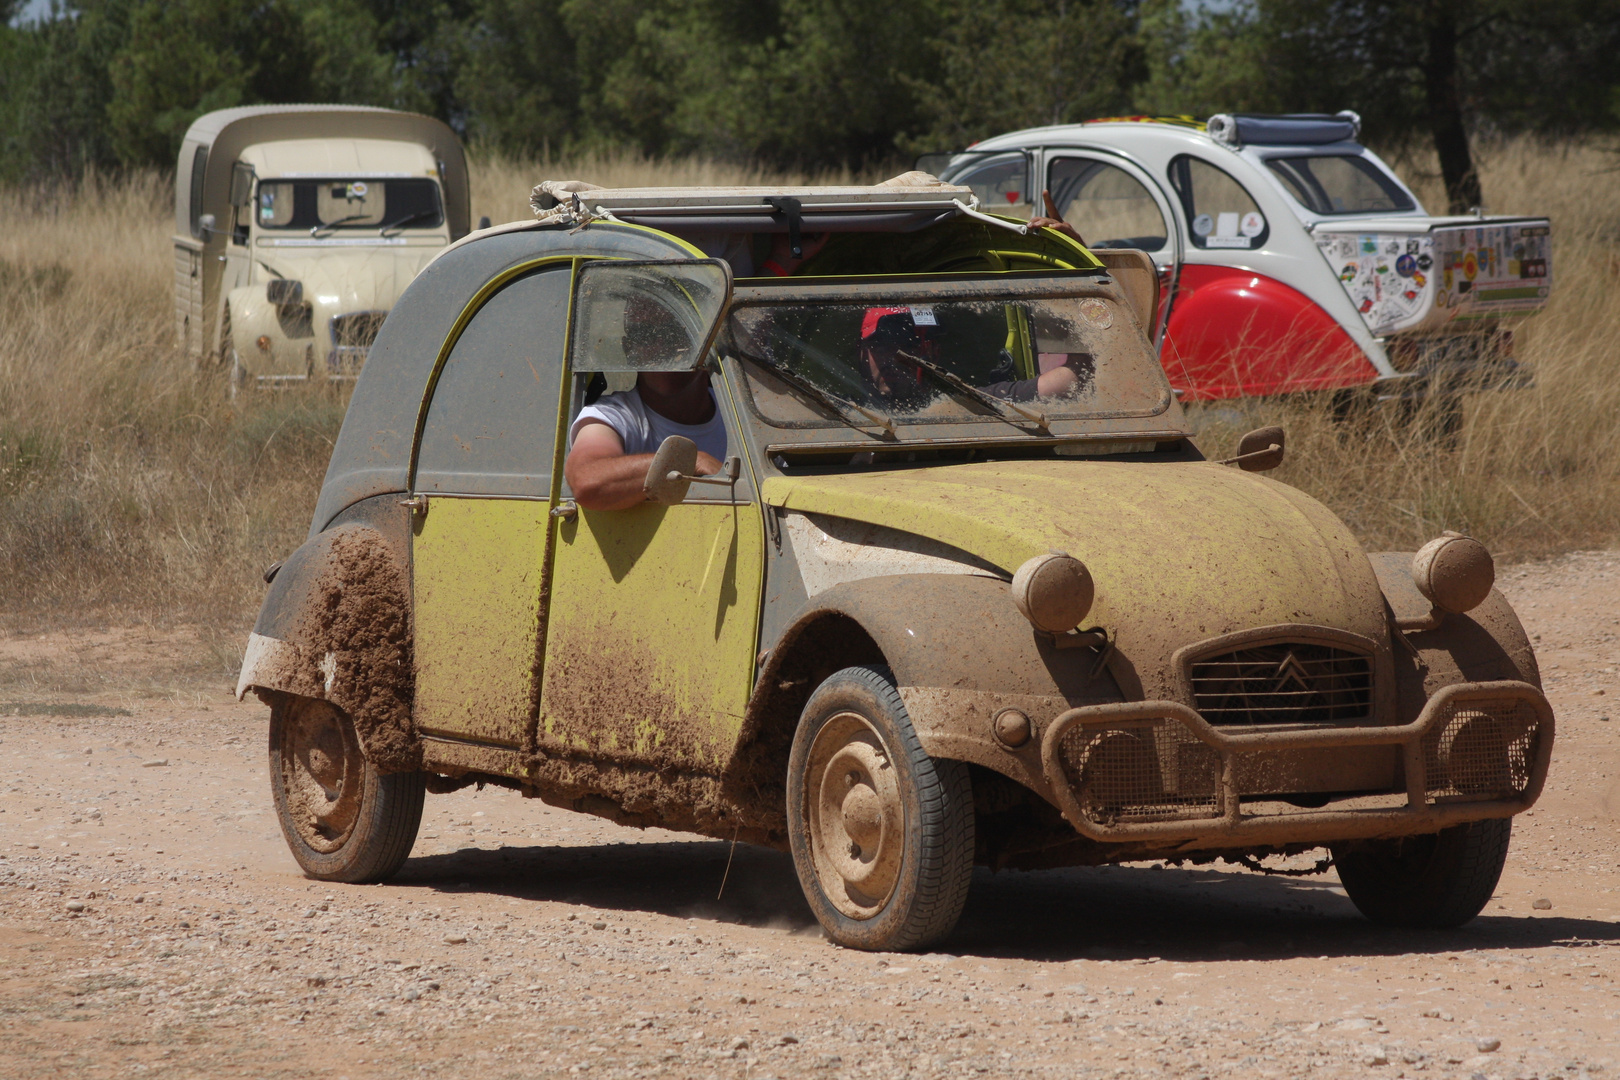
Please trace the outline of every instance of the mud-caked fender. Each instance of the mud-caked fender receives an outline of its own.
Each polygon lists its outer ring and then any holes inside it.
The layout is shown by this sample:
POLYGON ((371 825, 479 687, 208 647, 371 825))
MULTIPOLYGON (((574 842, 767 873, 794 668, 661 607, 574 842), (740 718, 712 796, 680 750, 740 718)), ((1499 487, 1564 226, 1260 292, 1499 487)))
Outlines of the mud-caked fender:
POLYGON ((249 640, 237 688, 239 698, 252 689, 263 696, 278 692, 328 700, 353 717, 365 756, 382 772, 413 771, 421 766, 421 747, 411 719, 413 676, 409 580, 408 513, 394 496, 368 500, 304 543, 276 571, 249 640))
MULTIPOLYGON (((1465 614, 1445 614, 1435 629, 1404 632, 1411 649, 1396 647, 1393 651, 1400 722, 1409 722, 1419 714, 1425 701, 1443 687, 1459 683, 1515 680, 1542 686, 1533 647, 1514 609, 1501 593, 1493 588, 1484 602, 1465 614)), ((1398 619, 1421 619, 1431 614, 1431 605, 1418 591, 1411 577, 1412 553, 1376 553, 1368 555, 1392 613, 1398 619)))
POLYGON ((891 671, 923 749, 933 756, 971 762, 991 768, 1041 793, 1047 788, 1039 751, 1043 727, 1067 708, 1122 700, 1111 673, 1096 669, 1101 658, 1096 648, 1058 649, 1050 637, 1036 632, 1011 602, 1008 581, 984 574, 911 574, 869 578, 837 585, 815 596, 768 652, 751 700, 728 781, 744 779, 768 803, 785 769, 786 749, 805 701, 824 677, 852 663, 885 664, 891 671), (995 719, 1003 710, 1016 710, 1028 718, 1029 736, 1016 747, 995 736, 995 719))

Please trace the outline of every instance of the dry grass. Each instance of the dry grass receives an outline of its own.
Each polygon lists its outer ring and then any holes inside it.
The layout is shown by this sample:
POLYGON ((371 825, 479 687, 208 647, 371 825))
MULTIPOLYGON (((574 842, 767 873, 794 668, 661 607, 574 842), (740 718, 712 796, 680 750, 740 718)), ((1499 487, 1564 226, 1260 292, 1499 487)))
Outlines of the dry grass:
MULTIPOLYGON (((115 183, 91 176, 73 189, 0 190, 0 439, 0 571, 9 585, 0 608, 0 629, 137 620, 196 623, 215 630, 219 663, 227 665, 262 593, 261 569, 289 552, 303 537, 345 400, 326 389, 251 396, 242 408, 228 404, 219 372, 196 372, 174 347, 171 271, 172 192, 165 179, 142 173, 115 183)), ((1612 375, 1613 342, 1620 339, 1620 302, 1613 243, 1620 235, 1620 205, 1610 156, 1596 147, 1543 147, 1521 141, 1492 148, 1482 158, 1492 210, 1552 212, 1557 236, 1553 308, 1521 333, 1521 354, 1538 373, 1534 389, 1472 399, 1462 437, 1451 450, 1375 416, 1362 426, 1335 425, 1321 408, 1277 402, 1199 411, 1208 449, 1225 449, 1244 426, 1277 420, 1290 428, 1290 460, 1277 475, 1324 499, 1375 547, 1410 547, 1447 527, 1469 531, 1510 557, 1613 544, 1620 526, 1620 383, 1612 375)), ((526 218, 529 187, 543 177, 576 177, 610 185, 804 181, 794 177, 706 162, 613 157, 546 164, 479 156, 473 173, 473 213, 499 221, 526 218)), ((823 182, 876 179, 831 174, 823 182)))
MULTIPOLYGON (((1620 381, 1615 378, 1616 341, 1620 341, 1620 217, 1619 158, 1605 147, 1515 140, 1482 147, 1479 163, 1490 212, 1550 214, 1554 225, 1553 294, 1547 310, 1516 328, 1516 355, 1535 373, 1535 386, 1521 391, 1476 393, 1467 399, 1461 435, 1449 446, 1433 438, 1428 415, 1410 422, 1388 409, 1347 425, 1334 419, 1326 402, 1256 401, 1241 409, 1210 407, 1194 410, 1206 452, 1225 451, 1247 427, 1280 422, 1289 434, 1289 459, 1274 475, 1313 494, 1338 512, 1372 549, 1411 549, 1445 529, 1467 532, 1488 544, 1500 559, 1532 558, 1569 550, 1612 546, 1620 536, 1620 381)), ((1429 208, 1445 205, 1437 170, 1429 160, 1417 159, 1396 164, 1429 208)))

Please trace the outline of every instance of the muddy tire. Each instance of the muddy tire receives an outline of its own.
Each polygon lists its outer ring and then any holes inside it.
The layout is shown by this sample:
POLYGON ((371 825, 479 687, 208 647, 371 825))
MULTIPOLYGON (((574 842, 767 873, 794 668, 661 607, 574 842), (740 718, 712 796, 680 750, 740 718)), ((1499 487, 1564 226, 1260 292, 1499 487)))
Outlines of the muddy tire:
POLYGON ((1389 926, 1423 928, 1453 928, 1468 922, 1482 910, 1495 889, 1505 862, 1511 834, 1510 817, 1469 823, 1432 834, 1335 846, 1333 852, 1341 881, 1350 899, 1369 920, 1389 926))
POLYGON ((891 675, 885 668, 850 667, 831 675, 812 695, 804 709, 792 745, 787 782, 789 838, 796 871, 809 904, 831 939, 844 946, 873 950, 919 949, 948 936, 960 917, 971 881, 974 849, 973 801, 967 765, 929 756, 921 748, 891 675))
POLYGON ((349 883, 379 882, 392 876, 408 858, 420 824, 425 791, 422 773, 380 774, 362 755, 353 723, 343 711, 322 700, 285 695, 272 708, 269 741, 269 766, 274 801, 280 825, 293 856, 309 877, 349 883))

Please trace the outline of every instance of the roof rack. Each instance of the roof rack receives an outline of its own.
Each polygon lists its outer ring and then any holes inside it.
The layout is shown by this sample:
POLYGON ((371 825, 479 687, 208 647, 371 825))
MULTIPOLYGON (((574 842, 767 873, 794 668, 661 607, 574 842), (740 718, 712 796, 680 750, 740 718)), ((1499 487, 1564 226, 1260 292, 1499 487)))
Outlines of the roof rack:
POLYGON ((602 219, 665 228, 677 226, 684 231, 745 232, 913 231, 961 213, 978 216, 978 201, 969 187, 943 183, 927 173, 912 172, 874 186, 697 187, 608 189, 578 181, 545 181, 535 188, 530 203, 542 224, 602 219))
POLYGON ((1218 114, 1210 117, 1207 123, 1207 133, 1217 141, 1234 149, 1246 146, 1320 145, 1358 139, 1361 123, 1359 115, 1348 109, 1334 114, 1218 114))

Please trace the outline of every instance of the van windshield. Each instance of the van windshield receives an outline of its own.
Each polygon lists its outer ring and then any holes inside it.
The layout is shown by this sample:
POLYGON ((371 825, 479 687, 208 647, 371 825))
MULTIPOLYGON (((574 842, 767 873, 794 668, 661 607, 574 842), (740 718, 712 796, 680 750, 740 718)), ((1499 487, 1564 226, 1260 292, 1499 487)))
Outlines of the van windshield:
POLYGON ((334 179, 267 180, 259 182, 255 202, 257 223, 261 229, 316 230, 384 229, 399 226, 415 229, 439 227, 443 220, 438 184, 429 179, 334 179))
POLYGON ((1280 179, 1293 197, 1312 212, 1320 214, 1344 214, 1409 211, 1415 208, 1413 201, 1394 180, 1379 169, 1375 163, 1357 155, 1330 155, 1273 157, 1266 160, 1267 167, 1280 179))
POLYGON ((894 425, 985 421, 1026 425, 1051 419, 1158 415, 1169 405, 1169 386, 1128 311, 1104 296, 1001 296, 947 299, 925 292, 920 295, 736 304, 719 349, 743 362, 753 406, 764 421, 778 427, 865 426, 875 417, 894 425))

